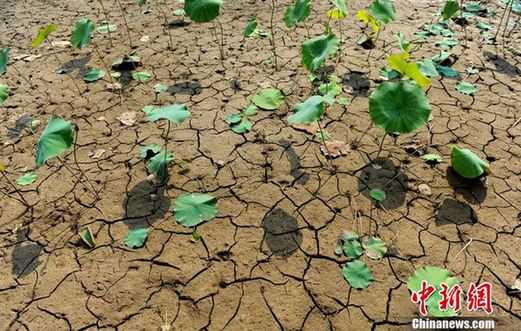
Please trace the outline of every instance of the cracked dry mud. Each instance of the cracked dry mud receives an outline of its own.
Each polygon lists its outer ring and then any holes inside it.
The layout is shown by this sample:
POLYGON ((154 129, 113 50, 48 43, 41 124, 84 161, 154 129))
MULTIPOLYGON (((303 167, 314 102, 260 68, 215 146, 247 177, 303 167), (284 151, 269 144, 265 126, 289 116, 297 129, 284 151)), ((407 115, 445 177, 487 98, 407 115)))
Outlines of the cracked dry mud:
MULTIPOLYGON (((435 115, 428 129, 389 140, 375 161, 382 129, 370 126, 367 95, 375 88, 386 54, 396 49, 393 33, 399 30, 409 36, 431 20, 441 3, 396 1, 398 19, 386 27, 376 48, 370 52, 355 45, 362 25, 351 16, 343 23, 347 42, 334 72, 342 78, 352 104, 330 108, 323 123, 334 138, 351 144, 349 155, 335 159, 336 174, 330 174, 315 137, 289 127, 285 118, 294 103, 301 102, 313 92, 300 65, 299 45, 307 36, 304 28, 286 29, 282 22, 283 10, 291 1, 277 1, 277 41, 280 69, 276 72, 264 61, 271 57, 268 39, 244 40, 240 32, 254 13, 265 30, 269 23, 269 4, 265 1, 226 1, 220 20, 224 24, 226 60, 222 71, 211 25, 177 21, 171 27, 175 49, 167 51, 167 39, 158 10, 146 15, 130 0, 124 2, 136 51, 153 78, 144 84, 126 81, 121 106, 118 95, 105 90, 107 81, 85 85, 79 75, 90 67, 103 67, 91 49, 59 48, 59 54, 85 92, 78 98, 68 77, 53 72, 58 65, 47 48, 31 49, 29 43, 39 27, 52 22, 60 24, 55 40, 67 40, 73 23, 84 16, 100 22, 103 18, 95 0, 4 1, 0 5, 0 44, 11 46, 13 58, 23 54, 41 54, 40 59, 14 61, 14 65, 54 101, 50 104, 11 71, 1 77, 13 89, 2 114, 0 160, 8 164, 8 176, 14 179, 34 163, 34 148, 42 128, 52 113, 72 121, 80 126, 78 160, 101 191, 101 200, 91 207, 92 199, 55 159, 37 170, 38 182, 20 190, 35 207, 32 213, 18 217, 25 210, 3 179, 0 213, 0 329, 5 330, 156 330, 167 321, 174 330, 370 330, 402 330, 418 313, 405 284, 414 269, 427 265, 447 267, 470 238, 474 241, 451 265, 466 289, 469 283, 488 281, 493 285, 493 306, 498 330, 521 329, 521 300, 506 292, 520 275, 521 129, 519 110, 521 90, 519 57, 492 45, 484 45, 475 26, 468 26, 468 50, 461 43, 452 50, 458 59, 453 66, 464 77, 466 66, 473 65, 481 70, 468 78, 480 91, 473 97, 455 91, 456 79, 436 78, 427 92, 435 115), (164 126, 146 122, 140 107, 150 104, 159 105, 186 103, 193 113, 189 120, 171 131, 171 147, 176 159, 191 161, 191 170, 175 166, 167 187, 151 187, 138 152, 145 144, 161 143, 164 126), (391 254, 380 261, 367 260, 376 280, 362 292, 350 288, 340 272, 345 259, 333 255, 341 229, 368 232, 370 223, 372 231, 392 246, 391 254), (219 217, 198 227, 203 240, 194 244, 190 230, 179 226, 171 214, 171 204, 180 193, 205 191, 219 197, 219 217), (287 101, 277 112, 258 112, 251 133, 235 135, 223 119, 247 105, 255 92, 268 85, 282 89, 287 101), (491 163, 493 173, 484 185, 462 182, 449 167, 449 146, 452 142, 471 148, 491 163), (154 229, 142 249, 130 250, 122 242, 130 227, 153 225, 154 229), (408 148, 412 142, 444 156, 444 163, 431 167, 408 148), (24 113, 43 121, 33 134, 27 129, 17 132, 13 118, 24 113), (384 209, 372 209, 368 190, 385 185, 388 191, 384 209), (96 235, 97 247, 89 251, 80 242, 76 231, 89 225, 96 235), (129 111, 138 112, 137 122, 131 127, 122 126, 116 118, 129 111), (152 88, 157 82, 170 86, 170 94, 155 95, 152 88), (433 194, 424 196, 417 191, 420 184, 428 184, 433 194), (98 160, 87 156, 98 148, 106 151, 98 160), (148 42, 139 41, 143 35, 151 36, 148 42), (373 161, 381 165, 381 170, 371 166, 373 161)), ((107 38, 95 37, 107 63, 128 52, 122 17, 113 1, 105 1, 112 20, 118 24, 115 47, 111 49, 107 38)), ((323 32, 321 20, 328 1, 316 1, 308 26, 313 36, 323 32)), ((415 55, 415 60, 435 55, 435 46, 423 46, 415 55)), ((365 1, 350 1, 351 15, 365 6, 365 1)), ((510 42, 518 47, 520 36, 519 29, 512 34, 510 42)), ((463 41, 463 28, 453 24, 457 36, 463 41)), ((498 14, 488 20, 497 29, 498 14)))

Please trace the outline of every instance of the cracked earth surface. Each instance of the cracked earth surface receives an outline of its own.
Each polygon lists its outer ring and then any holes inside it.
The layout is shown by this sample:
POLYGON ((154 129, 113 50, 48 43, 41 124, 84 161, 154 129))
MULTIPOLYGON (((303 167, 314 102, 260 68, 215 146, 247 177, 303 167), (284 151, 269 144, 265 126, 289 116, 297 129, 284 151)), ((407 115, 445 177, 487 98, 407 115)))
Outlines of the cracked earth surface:
MULTIPOLYGON (((440 3, 396 1, 397 20, 385 27, 377 47, 370 52, 355 45, 362 25, 349 16, 344 27, 346 41, 340 62, 331 69, 341 78, 352 104, 329 109, 322 123, 335 139, 349 142, 352 152, 333 161, 337 172, 330 173, 316 138, 288 126, 286 119, 292 105, 309 97, 313 89, 300 65, 299 44, 307 38, 305 29, 287 30, 282 23, 283 11, 291 1, 277 1, 277 42, 280 68, 276 73, 266 60, 272 56, 268 39, 243 40, 241 30, 255 13, 264 30, 269 26, 269 2, 260 1, 226 1, 220 20, 224 24, 226 58, 223 71, 218 62, 219 51, 209 25, 175 21, 171 29, 175 48, 170 52, 157 9, 145 16, 133 1, 124 1, 135 49, 153 78, 144 84, 126 83, 121 106, 119 96, 106 90, 106 81, 85 85, 79 75, 90 67, 103 68, 93 49, 59 48, 59 56, 66 62, 84 93, 78 98, 67 76, 53 74, 57 64, 48 48, 31 49, 29 43, 38 28, 52 21, 60 25, 55 40, 67 40, 73 23, 84 16, 101 22, 102 15, 96 1, 9 1, 1 3, 0 45, 12 47, 12 58, 25 54, 40 54, 40 58, 14 60, 13 64, 52 99, 51 105, 11 70, 1 78, 12 88, 2 114, 0 160, 8 165, 8 176, 13 180, 34 163, 34 147, 47 119, 52 113, 80 125, 78 157, 84 169, 100 191, 101 199, 95 203, 55 159, 37 170, 38 182, 20 190, 35 208, 26 214, 14 191, 2 179, 0 219, 0 328, 7 330, 153 330, 168 322, 176 330, 402 330, 419 311, 412 302, 405 282, 414 269, 427 265, 452 268, 467 289, 470 282, 489 281, 493 286, 493 309, 499 331, 521 329, 521 300, 507 291, 521 274, 520 227, 521 180, 520 57, 492 45, 485 45, 474 25, 468 26, 468 49, 456 45, 454 67, 463 77, 469 64, 481 70, 467 79, 479 87, 475 97, 456 92, 454 79, 435 78, 427 92, 435 116, 428 127, 389 140, 376 160, 382 130, 370 125, 367 97, 379 82, 379 69, 385 65, 385 55, 396 50, 393 32, 403 31, 410 39, 423 23, 430 23, 440 3), (164 126, 146 122, 142 107, 150 104, 158 106, 185 102, 193 113, 188 121, 172 130, 170 147, 177 159, 191 162, 190 170, 175 166, 167 187, 150 185, 139 151, 145 144, 161 143, 164 126), (375 281, 365 291, 352 290, 343 278, 340 267, 347 261, 333 254, 341 230, 370 231, 392 246, 382 261, 365 260, 373 270, 375 281), (219 201, 219 216, 196 228, 204 240, 193 243, 191 231, 180 226, 171 215, 171 203, 181 192, 211 192, 219 201), (286 102, 279 110, 255 115, 253 130, 243 136, 232 132, 223 119, 247 105, 255 92, 266 86, 275 86, 286 94, 286 102), (450 143, 473 149, 490 162, 493 173, 484 184, 462 182, 449 167, 450 143), (122 243, 129 229, 138 226, 153 226, 144 248, 131 250, 122 243), (35 132, 14 130, 14 119, 24 114, 43 121, 35 132), (388 196, 383 209, 371 208, 369 189, 383 186, 388 196), (88 225, 95 232, 97 247, 89 250, 82 245, 76 233, 88 225), (418 156, 427 152, 440 153, 445 162, 430 167, 418 156), (138 112, 137 123, 124 127, 116 118, 129 111, 138 112), (170 94, 155 95, 152 88, 157 82, 170 86, 170 94), (89 158, 89 153, 103 148, 106 152, 98 159, 89 158), (420 193, 419 184, 428 184, 432 194, 420 193), (469 238, 474 241, 455 259, 469 238), (144 34, 150 36, 150 42, 139 41, 144 34)), ((107 63, 129 52, 122 18, 115 4, 107 0, 111 20, 119 24, 114 48, 101 36, 95 38, 107 63)), ((312 35, 319 35, 328 1, 316 1, 308 26, 312 35)), ((436 55, 437 49, 426 44, 414 54, 415 60, 436 55)), ((366 6, 364 0, 350 3, 351 15, 366 6)), ((512 45, 520 44, 519 29, 510 36, 512 45)), ((454 23, 453 29, 461 41, 465 31, 454 23)), ((486 21, 497 28, 500 14, 486 21)), ((63 157, 71 164, 73 155, 63 157)), ((484 317, 484 313, 464 314, 484 317)))

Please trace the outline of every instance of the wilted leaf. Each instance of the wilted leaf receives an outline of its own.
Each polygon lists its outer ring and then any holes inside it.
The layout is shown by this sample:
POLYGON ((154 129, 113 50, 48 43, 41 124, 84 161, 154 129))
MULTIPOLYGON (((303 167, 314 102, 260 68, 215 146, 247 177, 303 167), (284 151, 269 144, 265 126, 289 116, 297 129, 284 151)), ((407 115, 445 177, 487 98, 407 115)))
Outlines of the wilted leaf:
POLYGON ((350 152, 350 149, 348 145, 341 141, 334 140, 330 141, 327 141, 319 147, 321 151, 324 155, 328 156, 335 157, 346 155, 350 152))

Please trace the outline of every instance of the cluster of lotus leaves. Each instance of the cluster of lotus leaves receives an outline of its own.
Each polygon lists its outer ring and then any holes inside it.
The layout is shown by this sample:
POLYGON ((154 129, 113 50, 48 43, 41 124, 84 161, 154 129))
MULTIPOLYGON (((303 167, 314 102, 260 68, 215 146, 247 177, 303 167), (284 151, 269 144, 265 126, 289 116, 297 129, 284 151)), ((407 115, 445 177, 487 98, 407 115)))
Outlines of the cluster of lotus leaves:
POLYGON ((369 109, 371 118, 374 124, 383 129, 388 133, 408 133, 416 130, 427 123, 431 114, 431 107, 427 98, 423 90, 418 85, 405 81, 398 82, 384 82, 373 92, 369 98, 369 109))

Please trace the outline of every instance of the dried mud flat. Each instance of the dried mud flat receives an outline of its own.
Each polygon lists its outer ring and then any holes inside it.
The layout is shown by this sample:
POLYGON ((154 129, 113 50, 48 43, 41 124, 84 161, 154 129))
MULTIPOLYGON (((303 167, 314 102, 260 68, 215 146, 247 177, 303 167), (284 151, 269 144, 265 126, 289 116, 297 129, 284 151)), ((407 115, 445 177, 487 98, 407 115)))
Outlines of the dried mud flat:
MULTIPOLYGON (((29 43, 38 28, 52 21, 60 25, 56 40, 67 40, 74 21, 85 16, 99 22, 102 16, 96 1, 45 1, 27 0, 0 3, 0 45, 12 47, 12 55, 38 54, 42 57, 14 60, 14 64, 54 101, 50 104, 11 71, 1 77, 13 90, 2 108, 0 160, 9 165, 9 176, 15 178, 34 163, 34 147, 47 118, 53 113, 80 126, 78 158, 101 191, 101 200, 90 208, 91 199, 56 160, 37 170, 38 182, 22 190, 35 209, 19 218, 24 209, 4 181, 0 182, 2 192, 0 218, 0 330, 156 330, 167 321, 174 330, 370 330, 404 330, 419 310, 412 302, 405 282, 414 269, 427 265, 453 268, 466 288, 470 282, 490 282, 493 287, 493 306, 498 330, 521 329, 521 297, 506 292, 520 276, 521 132, 519 109, 521 102, 520 57, 493 45, 484 44, 475 25, 468 26, 468 49, 461 44, 452 49, 458 58, 453 67, 463 76, 469 64, 481 70, 468 78, 480 90, 474 97, 456 92, 454 79, 435 78, 427 94, 434 110, 430 129, 389 139, 378 159, 374 160, 383 131, 370 125, 367 96, 377 84, 380 68, 385 65, 385 54, 397 46, 392 33, 400 30, 410 37, 422 24, 430 22, 441 3, 396 1, 397 20, 386 27, 378 47, 370 52, 355 45, 362 26, 351 16, 344 27, 346 41, 342 58, 334 68, 351 100, 351 105, 330 108, 323 123, 334 138, 351 144, 350 154, 333 160, 337 170, 333 175, 327 168, 316 138, 287 126, 286 116, 294 105, 313 93, 300 64, 299 44, 307 38, 305 29, 288 30, 282 23, 283 11, 291 1, 278 1, 277 40, 280 68, 277 72, 265 61, 272 56, 268 39, 242 39, 241 30, 255 13, 266 30, 270 19, 268 1, 226 1, 220 19, 224 26, 226 60, 222 69, 218 62, 219 51, 209 24, 174 21, 171 28, 176 49, 170 52, 157 9, 145 16, 133 1, 124 1, 136 50, 153 79, 143 84, 125 81, 122 106, 118 95, 105 90, 106 81, 85 85, 79 75, 90 67, 102 68, 95 52, 62 47, 59 54, 85 91, 79 98, 65 75, 54 74, 57 64, 48 49, 32 50, 29 43), (187 122, 171 131, 174 157, 192 162, 190 171, 176 166, 167 187, 156 187, 146 182, 146 169, 138 154, 143 145, 160 142, 163 128, 147 122, 140 109, 145 105, 166 105, 174 102, 187 104, 193 113, 187 122), (376 280, 364 291, 352 290, 342 276, 341 267, 346 260, 333 254, 341 230, 368 231, 370 222, 373 232, 393 247, 382 261, 367 260, 376 280), (171 215, 171 204, 182 192, 209 191, 219 199, 219 217, 198 227, 203 240, 193 243, 191 231, 180 226, 171 215), (258 112, 251 132, 239 136, 223 120, 249 103, 253 93, 268 85, 282 89, 287 103, 276 112, 258 112), (448 159, 451 142, 472 148, 491 163, 493 172, 484 186, 462 182, 450 171, 448 159), (122 243, 129 229, 149 224, 154 227, 143 249, 130 250, 122 243), (15 120, 24 114, 43 121, 34 133, 15 130, 15 120), (388 197, 383 209, 371 209, 369 188, 385 186, 388 197), (89 250, 81 244, 76 231, 88 225, 96 235, 97 247, 89 250), (422 151, 441 153, 445 162, 429 167, 410 146, 422 151), (138 113, 136 124, 124 127, 116 118, 129 111, 138 113), (153 87, 157 82, 170 86, 169 94, 154 95, 153 87), (473 241, 465 252, 454 259, 470 237, 473 241), (88 153, 103 149, 101 157, 94 160, 88 153), (427 184, 431 194, 418 190, 419 184, 427 184), (151 41, 139 41, 146 34, 151 41)), ((129 51, 121 15, 112 1, 106 1, 112 18, 118 25, 115 48, 110 48, 107 38, 95 37, 106 60, 111 62, 129 51)), ((316 1, 309 26, 312 35, 319 35, 328 1, 316 1)), ((424 46, 415 55, 416 59, 433 56, 438 51, 432 46, 424 46)), ((366 6, 364 1, 350 2, 351 15, 366 6)), ((519 31, 513 33, 509 42, 515 46, 521 41, 519 31)), ((463 28, 452 26, 462 42, 463 28)), ((496 28, 500 14, 487 22, 496 28)))

